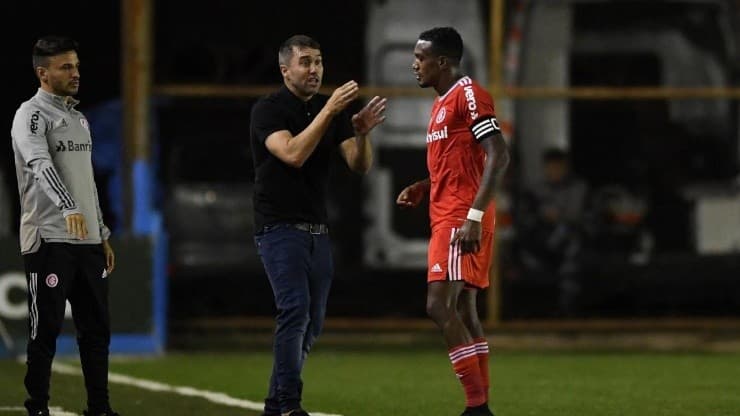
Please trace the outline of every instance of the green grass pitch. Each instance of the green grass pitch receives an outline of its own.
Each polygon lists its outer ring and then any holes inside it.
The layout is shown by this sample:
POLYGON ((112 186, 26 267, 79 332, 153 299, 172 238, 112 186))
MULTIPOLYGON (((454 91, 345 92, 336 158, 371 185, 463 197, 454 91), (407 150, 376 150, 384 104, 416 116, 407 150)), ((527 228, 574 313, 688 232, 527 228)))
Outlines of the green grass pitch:
MULTIPOLYGON (((740 416, 740 354, 723 353, 545 352, 494 352, 491 361, 491 405, 497 416, 524 415, 571 416, 577 415, 624 416, 740 416)), ((304 372, 304 406, 310 411, 339 414, 346 416, 459 415, 463 408, 463 391, 452 372, 444 347, 396 348, 317 347, 307 362, 304 372)), ((260 402, 265 395, 271 362, 270 351, 252 350, 239 353, 196 353, 174 352, 158 358, 112 359, 111 372, 174 385, 221 392, 235 398, 260 402)), ((155 392, 132 386, 112 383, 110 390, 114 407, 124 416, 175 415, 227 415, 256 416, 259 412, 210 402, 198 397, 186 397, 170 392, 155 392)), ((52 405, 80 414, 85 400, 81 377, 54 373, 52 380, 52 405)), ((21 406, 25 395, 22 383, 24 365, 12 360, 0 360, 0 408, 21 406)), ((61 362, 77 365, 76 358, 65 357, 61 362)), ((0 416, 23 413, 0 410, 0 416)))

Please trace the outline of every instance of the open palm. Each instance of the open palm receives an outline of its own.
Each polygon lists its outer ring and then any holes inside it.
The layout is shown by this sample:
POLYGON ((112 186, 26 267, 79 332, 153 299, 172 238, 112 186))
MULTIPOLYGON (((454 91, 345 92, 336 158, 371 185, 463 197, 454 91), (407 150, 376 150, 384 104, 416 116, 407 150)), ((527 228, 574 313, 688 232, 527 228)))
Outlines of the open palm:
POLYGON ((366 135, 376 126, 384 121, 385 117, 384 113, 387 99, 375 96, 357 113, 352 118, 352 124, 356 135, 366 135))

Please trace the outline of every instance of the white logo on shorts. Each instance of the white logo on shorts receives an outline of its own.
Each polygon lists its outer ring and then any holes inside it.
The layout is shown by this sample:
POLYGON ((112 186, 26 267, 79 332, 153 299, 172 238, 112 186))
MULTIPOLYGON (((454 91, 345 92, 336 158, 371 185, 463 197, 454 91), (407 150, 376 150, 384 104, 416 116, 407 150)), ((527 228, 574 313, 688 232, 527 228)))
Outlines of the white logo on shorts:
POLYGON ((432 272, 444 272, 439 264, 440 263, 436 263, 432 266, 431 271, 432 272))
POLYGON ((57 275, 53 273, 47 276, 45 280, 46 284, 49 288, 53 288, 57 286, 59 280, 57 275))
POLYGON ((101 274, 101 279, 103 279, 107 278, 108 274, 106 269, 103 269, 102 276, 101 274))

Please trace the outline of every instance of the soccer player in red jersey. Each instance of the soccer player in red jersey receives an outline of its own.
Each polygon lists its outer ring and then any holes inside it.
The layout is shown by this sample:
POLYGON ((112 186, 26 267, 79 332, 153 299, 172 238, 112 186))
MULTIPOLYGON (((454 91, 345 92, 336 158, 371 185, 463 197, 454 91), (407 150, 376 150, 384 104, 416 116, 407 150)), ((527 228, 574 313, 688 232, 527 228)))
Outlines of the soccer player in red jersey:
POLYGON ((489 376, 488 371, 488 345, 477 313, 476 300, 479 291, 488 287, 495 220, 494 196, 497 185, 510 160, 507 144, 502 136, 495 114, 492 97, 483 87, 461 72, 460 63, 463 52, 463 42, 458 32, 452 27, 437 27, 421 33, 415 47, 412 68, 420 88, 433 87, 438 94, 432 109, 426 137, 429 178, 406 187, 396 199, 400 207, 417 207, 427 194, 430 199, 431 238, 428 251, 428 272, 427 313, 441 330, 446 341, 453 368, 465 391, 466 409, 462 415, 492 415, 488 405, 489 376))

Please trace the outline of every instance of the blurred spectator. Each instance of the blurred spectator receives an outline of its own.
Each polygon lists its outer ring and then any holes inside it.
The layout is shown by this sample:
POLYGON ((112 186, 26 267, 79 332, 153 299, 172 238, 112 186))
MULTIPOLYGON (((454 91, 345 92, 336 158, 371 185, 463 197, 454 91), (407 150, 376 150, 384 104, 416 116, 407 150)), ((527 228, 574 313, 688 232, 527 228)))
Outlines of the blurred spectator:
POLYGON ((589 228, 587 232, 589 244, 589 248, 596 252, 613 257, 624 257, 633 264, 644 265, 650 260, 654 245, 654 237, 647 227, 650 203, 646 196, 646 191, 636 187, 631 187, 624 185, 608 185, 593 191, 589 212, 592 218, 588 222, 589 228))
POLYGON ((557 279, 560 313, 567 315, 575 313, 575 302, 580 289, 578 275, 581 268, 582 239, 585 205, 588 188, 586 182, 571 172, 569 154, 563 150, 551 147, 543 153, 543 179, 531 188, 524 191, 518 205, 516 222, 518 228, 520 260, 525 271, 538 272, 557 279))

